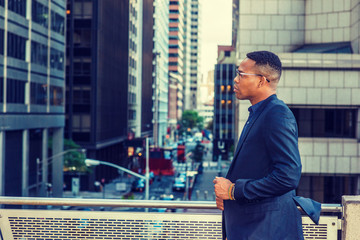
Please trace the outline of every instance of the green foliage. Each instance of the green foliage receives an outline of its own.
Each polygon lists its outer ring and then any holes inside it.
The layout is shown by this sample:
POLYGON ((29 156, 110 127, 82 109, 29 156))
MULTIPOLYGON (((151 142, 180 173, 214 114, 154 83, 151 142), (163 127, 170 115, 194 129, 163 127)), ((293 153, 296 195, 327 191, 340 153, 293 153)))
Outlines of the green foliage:
MULTIPOLYGON (((68 153, 64 154, 64 171, 75 172, 80 172, 85 173, 90 171, 86 164, 85 165, 86 154, 80 151, 76 151, 82 148, 81 146, 77 144, 72 140, 68 139, 64 139, 64 151, 71 150, 69 149, 74 149, 74 151, 69 151, 68 153)), ((49 148, 52 148, 52 139, 49 139, 49 148)))
POLYGON ((180 125, 180 133, 189 131, 187 130, 189 129, 197 128, 201 131, 204 127, 204 119, 198 115, 198 112, 193 110, 185 110, 182 115, 182 117, 179 123, 180 125))

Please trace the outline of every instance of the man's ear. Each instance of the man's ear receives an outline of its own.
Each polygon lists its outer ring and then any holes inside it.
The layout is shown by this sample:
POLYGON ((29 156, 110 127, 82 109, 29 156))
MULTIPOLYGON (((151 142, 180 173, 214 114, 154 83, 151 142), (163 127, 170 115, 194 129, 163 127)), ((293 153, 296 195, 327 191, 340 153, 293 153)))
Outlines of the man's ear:
POLYGON ((265 77, 263 76, 262 75, 258 84, 259 89, 261 87, 263 87, 263 86, 266 81, 265 77))

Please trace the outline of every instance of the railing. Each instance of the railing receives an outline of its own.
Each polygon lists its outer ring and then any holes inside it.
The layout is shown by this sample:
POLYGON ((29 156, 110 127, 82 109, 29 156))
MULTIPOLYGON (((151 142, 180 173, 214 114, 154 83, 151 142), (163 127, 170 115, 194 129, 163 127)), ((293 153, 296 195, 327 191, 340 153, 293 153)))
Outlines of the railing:
MULTIPOLYGON (((0 209, 0 228, 3 240, 19 239, 23 240, 58 239, 155 239, 221 239, 221 211, 217 210, 215 202, 197 202, 129 200, 99 199, 44 198, 0 197, 0 204, 8 205, 37 206, 77 206, 143 208, 187 209, 181 213, 168 213, 113 211, 67 211, 32 209, 0 209)), ((303 217, 303 227, 305 239, 338 239, 338 232, 341 227, 339 216, 321 216, 319 225, 314 225, 308 217, 303 217)), ((322 212, 338 215, 342 213, 341 205, 330 204, 332 205, 323 205, 322 212)))

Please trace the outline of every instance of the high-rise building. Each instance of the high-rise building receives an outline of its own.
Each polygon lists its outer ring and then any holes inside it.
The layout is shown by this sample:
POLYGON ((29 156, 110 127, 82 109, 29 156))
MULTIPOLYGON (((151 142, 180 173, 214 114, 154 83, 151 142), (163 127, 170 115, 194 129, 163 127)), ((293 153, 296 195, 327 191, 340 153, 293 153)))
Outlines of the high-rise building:
POLYGON ((161 146, 164 144, 167 132, 168 120, 168 98, 169 82, 168 84, 169 72, 168 66, 169 60, 169 1, 154 1, 153 14, 154 23, 153 28, 154 32, 153 41, 153 106, 153 144, 156 146, 161 146))
POLYGON ((51 157, 63 152, 64 106, 64 64, 65 42, 64 28, 65 24, 65 2, 60 0, 44 1, 8 0, 0 2, 0 129, 0 167, 1 171, 0 178, 0 195, 13 196, 26 196, 30 195, 45 196, 45 183, 52 182, 54 197, 62 197, 63 177, 62 173, 63 165, 62 158, 51 157), (50 138, 52 143, 50 152, 48 146, 50 138), (52 165, 52 172, 48 172, 48 166, 52 165))
POLYGON ((206 79, 204 78, 202 79, 199 90, 199 103, 198 110, 199 116, 204 118, 204 122, 205 126, 210 123, 213 119, 214 113, 214 70, 208 71, 208 75, 206 79))
POLYGON ((185 80, 185 109, 197 109, 198 91, 199 86, 201 77, 200 74, 200 33, 200 27, 201 1, 197 0, 187 0, 186 4, 186 33, 190 38, 190 46, 188 45, 188 41, 186 45, 187 50, 190 48, 190 60, 189 65, 190 75, 186 74, 191 78, 185 80))
POLYGON ((142 93, 142 67, 141 63, 142 55, 142 45, 143 37, 142 33, 143 17, 143 0, 130 0, 129 5, 129 55, 128 72, 129 70, 128 79, 128 109, 128 131, 134 134, 135 137, 141 137, 141 121, 142 113, 141 109, 142 93))
POLYGON ((169 105, 168 124, 168 133, 173 137, 176 130, 176 126, 182 115, 183 107, 183 98, 184 70, 185 50, 184 45, 185 41, 184 10, 184 0, 170 0, 169 9, 169 102, 168 107, 169 105))
POLYGON ((213 156, 214 160, 218 160, 221 155, 221 160, 226 160, 231 159, 231 155, 234 150, 235 129, 235 96, 233 90, 233 81, 236 68, 235 64, 236 60, 234 48, 231 46, 218 46, 218 53, 217 64, 215 65, 214 78, 214 88, 215 92, 214 103, 213 138, 213 156))
MULTIPOLYGON (((140 3, 136 4, 132 1, 127 0, 117 1, 94 1, 68 0, 67 7, 68 12, 67 27, 67 66, 66 70, 67 92, 66 115, 66 136, 87 149, 87 157, 121 165, 126 165, 128 160, 124 142, 133 129, 128 126, 133 126, 134 122, 139 121, 138 114, 139 91, 137 87, 140 80, 137 71, 140 67, 139 51, 139 31, 138 22, 140 3)), ((96 167, 97 178, 110 179, 118 175, 117 169, 104 166, 96 167)), ((135 127, 135 132, 140 132, 135 127)))
MULTIPOLYGON (((239 0, 239 22, 237 36, 237 59, 243 59, 248 51, 267 50, 277 52, 283 64, 283 73, 278 86, 278 97, 286 103, 293 112, 297 120, 299 131, 299 146, 302 163, 302 177, 298 190, 299 195, 310 197, 322 202, 340 203, 342 195, 360 194, 359 138, 359 124, 360 88, 359 81, 360 35, 358 28, 360 22, 359 7, 359 2, 350 0, 338 1, 326 0, 322 1, 312 0, 280 1, 255 1, 239 0)), ((249 101, 240 101, 239 108, 240 128, 241 130, 248 116, 249 101)))

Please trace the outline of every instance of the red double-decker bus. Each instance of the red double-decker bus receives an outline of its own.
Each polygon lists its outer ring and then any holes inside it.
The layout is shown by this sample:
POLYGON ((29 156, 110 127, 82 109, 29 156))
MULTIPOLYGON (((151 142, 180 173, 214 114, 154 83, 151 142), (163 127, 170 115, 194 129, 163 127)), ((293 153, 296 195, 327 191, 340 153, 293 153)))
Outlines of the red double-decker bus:
POLYGON ((149 165, 150 171, 151 171, 156 175, 174 175, 175 171, 173 164, 173 161, 177 159, 177 150, 176 148, 168 147, 150 147, 149 152, 149 165))

